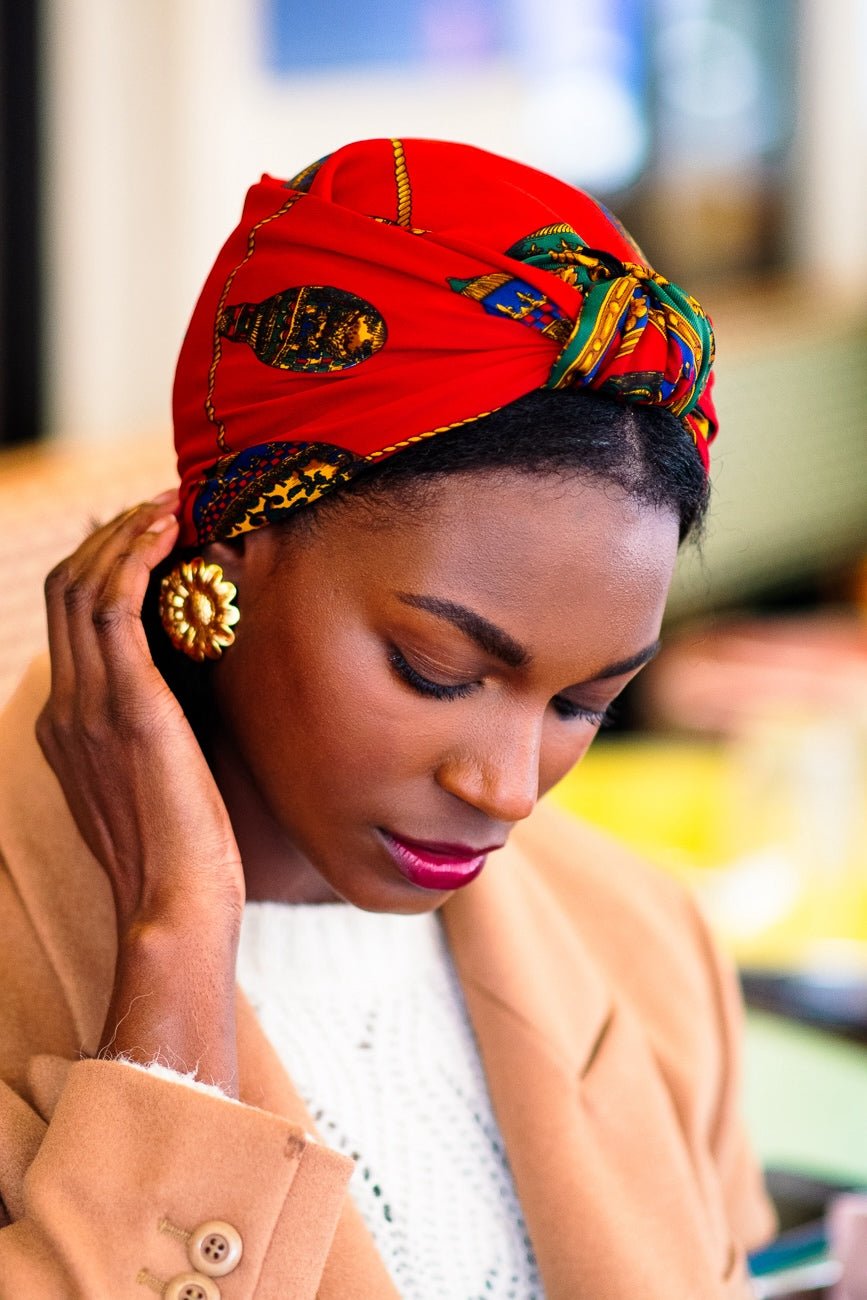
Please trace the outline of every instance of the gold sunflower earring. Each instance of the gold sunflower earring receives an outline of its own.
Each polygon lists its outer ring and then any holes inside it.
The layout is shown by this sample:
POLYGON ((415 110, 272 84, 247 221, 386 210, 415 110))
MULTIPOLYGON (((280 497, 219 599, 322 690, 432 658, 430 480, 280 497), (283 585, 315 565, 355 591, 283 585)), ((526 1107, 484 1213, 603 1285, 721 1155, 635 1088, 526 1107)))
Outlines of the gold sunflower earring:
POLYGON ((159 608, 162 624, 174 647, 197 662, 219 658, 223 649, 234 642, 235 635, 231 628, 239 622, 240 612, 232 602, 237 593, 235 585, 224 578, 220 566, 197 557, 192 560, 180 563, 161 581, 159 608))

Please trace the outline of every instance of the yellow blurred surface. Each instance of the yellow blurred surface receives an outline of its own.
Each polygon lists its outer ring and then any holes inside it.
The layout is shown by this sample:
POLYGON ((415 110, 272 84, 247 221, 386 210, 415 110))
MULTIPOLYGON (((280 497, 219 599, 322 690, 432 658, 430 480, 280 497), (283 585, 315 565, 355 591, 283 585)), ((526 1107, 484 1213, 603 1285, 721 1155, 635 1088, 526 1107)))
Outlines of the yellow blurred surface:
POLYGON ((755 752, 736 745, 685 740, 611 738, 598 744, 555 790, 551 797, 567 810, 608 831, 693 888, 723 943, 741 964, 867 970, 867 792, 862 765, 856 769, 848 792, 835 779, 822 791, 805 772, 808 799, 787 772, 768 771, 764 753, 757 768, 755 752), (841 807, 852 823, 841 829, 841 807))

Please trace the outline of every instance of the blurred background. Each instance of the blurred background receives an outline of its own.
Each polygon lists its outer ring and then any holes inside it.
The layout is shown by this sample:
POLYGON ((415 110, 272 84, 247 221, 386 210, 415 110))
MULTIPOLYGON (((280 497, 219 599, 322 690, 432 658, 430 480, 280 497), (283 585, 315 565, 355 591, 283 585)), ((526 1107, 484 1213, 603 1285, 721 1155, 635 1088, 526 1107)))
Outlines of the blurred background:
POLYGON ((617 723, 557 793, 563 804, 610 828, 694 887, 741 970, 750 1003, 788 1018, 750 1017, 747 1066, 752 1123, 769 1166, 842 1184, 867 1183, 867 1125, 852 1123, 843 1101, 867 1092, 867 588, 867 8, 863 0, 479 0, 132 0, 3 0, 0 57, 4 103, 0 134, 0 563, 6 631, 0 646, 0 702, 44 641, 40 588, 44 572, 79 540, 92 517, 105 516, 173 482, 169 406, 173 362, 194 300, 218 248, 237 220, 246 187, 264 171, 286 177, 350 138, 419 134, 464 140, 522 159, 590 189, 612 205, 656 265, 703 300, 717 325, 720 435, 715 451, 713 504, 704 545, 684 554, 671 605, 664 653, 624 700, 617 723), (835 1030, 832 1067, 798 1055, 828 1046, 805 1025, 835 1030))

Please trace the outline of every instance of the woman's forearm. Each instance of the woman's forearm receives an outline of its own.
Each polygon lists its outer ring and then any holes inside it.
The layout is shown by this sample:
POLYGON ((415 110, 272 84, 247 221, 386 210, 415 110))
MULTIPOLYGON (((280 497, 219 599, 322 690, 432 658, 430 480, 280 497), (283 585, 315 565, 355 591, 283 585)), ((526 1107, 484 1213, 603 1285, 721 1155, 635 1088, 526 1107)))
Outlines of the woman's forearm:
POLYGON ((237 1096, 237 1063, 234 980, 239 924, 236 920, 215 923, 213 913, 196 916, 192 910, 181 921, 161 920, 137 923, 120 937, 114 987, 101 1043, 100 1056, 107 1058, 123 1057, 146 1065, 155 1061, 221 1087, 229 1096, 237 1096))

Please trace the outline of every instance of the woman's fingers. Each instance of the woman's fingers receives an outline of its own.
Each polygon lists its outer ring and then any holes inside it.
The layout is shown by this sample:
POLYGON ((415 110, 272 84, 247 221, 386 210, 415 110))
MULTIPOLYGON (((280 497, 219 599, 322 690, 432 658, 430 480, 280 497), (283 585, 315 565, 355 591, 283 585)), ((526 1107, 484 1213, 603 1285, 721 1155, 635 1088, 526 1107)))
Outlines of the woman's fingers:
POLYGON ((129 510, 91 534, 74 553, 54 569, 46 580, 46 603, 52 667, 52 695, 56 701, 74 690, 80 695, 82 687, 99 690, 105 675, 102 651, 97 629, 113 617, 113 613, 101 605, 103 593, 120 558, 131 552, 148 567, 139 580, 137 619, 151 568, 166 558, 176 538, 176 524, 170 509, 176 502, 176 493, 166 493, 155 500, 129 510), (151 535, 146 543, 138 542, 149 530, 151 535), (75 683, 78 675, 83 675, 86 681, 75 683))
POLYGON ((69 579, 69 560, 64 560, 52 569, 45 579, 44 590, 51 671, 51 694, 57 699, 70 693, 74 680, 74 663, 71 647, 68 623, 63 602, 63 593, 69 579))
POLYGON ((88 564, 121 523, 131 517, 137 506, 124 512, 108 524, 93 530, 84 540, 72 555, 66 557, 47 574, 44 586, 52 681, 52 695, 56 702, 72 693, 75 681, 75 666, 69 616, 70 608, 83 598, 82 583, 88 564))
POLYGON ((78 705, 86 714, 107 709, 113 716, 142 719, 142 702, 163 692, 163 683, 151 661, 141 620, 141 607, 151 572, 170 553, 177 536, 177 521, 164 504, 147 503, 109 533, 96 552, 84 564, 76 579, 73 596, 67 588, 66 603, 72 654, 76 669, 78 705))
POLYGON ((141 684, 143 667, 151 668, 156 679, 141 617, 142 606, 152 572, 171 552, 177 537, 178 522, 172 514, 162 514, 151 521, 145 531, 130 539, 114 557, 107 571, 105 581, 92 610, 91 620, 94 636, 98 644, 110 689, 129 693, 141 684))
POLYGON ((71 558, 71 571, 63 599, 72 638, 72 652, 77 661, 82 654, 89 654, 97 647, 93 629, 102 617, 100 606, 104 589, 118 560, 125 556, 137 539, 144 535, 155 521, 170 514, 164 505, 147 502, 126 513, 88 538, 71 558))

